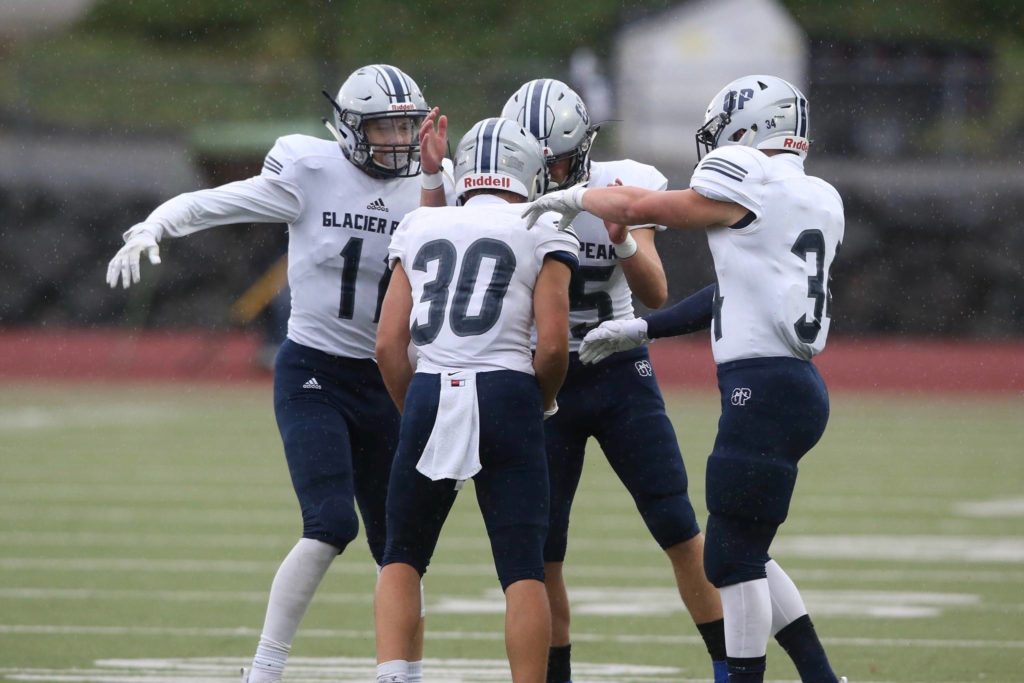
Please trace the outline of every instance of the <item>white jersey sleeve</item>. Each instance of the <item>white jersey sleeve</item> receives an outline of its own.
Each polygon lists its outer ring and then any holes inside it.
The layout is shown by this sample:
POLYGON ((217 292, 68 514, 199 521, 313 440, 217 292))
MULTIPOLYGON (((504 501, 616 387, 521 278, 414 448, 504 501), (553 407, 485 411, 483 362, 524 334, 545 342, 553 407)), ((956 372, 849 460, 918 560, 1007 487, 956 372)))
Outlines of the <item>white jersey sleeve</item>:
POLYGON ((408 231, 409 225, 418 211, 412 211, 406 215, 400 223, 391 237, 391 241, 388 247, 388 255, 387 257, 389 269, 393 270, 397 262, 406 263, 407 259, 406 253, 408 241, 408 231))
POLYGON ((551 218, 545 215, 538 222, 532 230, 538 238, 534 254, 537 261, 542 262, 549 256, 569 266, 572 271, 577 271, 579 264, 579 256, 580 242, 574 230, 570 227, 563 231, 559 231, 551 218))
POLYGON ((289 180, 290 166, 284 166, 292 160, 287 145, 282 145, 282 137, 266 157, 261 175, 217 187, 179 195, 162 204, 153 211, 141 225, 159 240, 165 237, 180 237, 217 226, 251 222, 292 223, 302 211, 303 197, 301 190, 289 180))
POLYGON ((695 170, 691 179, 690 187, 703 196, 714 200, 731 202, 741 205, 759 217, 763 215, 766 171, 763 167, 762 154, 756 150, 741 146, 727 146, 714 150, 702 159, 695 170))

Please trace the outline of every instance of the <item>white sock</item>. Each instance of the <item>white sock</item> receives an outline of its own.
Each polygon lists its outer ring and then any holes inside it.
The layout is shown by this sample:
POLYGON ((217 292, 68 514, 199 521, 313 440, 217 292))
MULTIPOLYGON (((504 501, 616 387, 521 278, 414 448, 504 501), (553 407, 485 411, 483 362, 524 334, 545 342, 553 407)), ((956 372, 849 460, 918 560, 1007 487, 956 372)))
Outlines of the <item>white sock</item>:
POLYGON ((280 566, 272 583, 264 625, 247 683, 270 683, 281 679, 293 639, 317 588, 334 558, 338 555, 337 548, 321 541, 303 538, 293 547, 280 566))
POLYGON ((773 636, 786 626, 807 613, 807 609, 795 584, 779 565, 774 560, 770 560, 766 566, 767 578, 771 600, 772 614, 771 635, 773 636))
POLYGON ((422 683, 423 664, 422 660, 408 663, 408 668, 407 683, 422 683))
POLYGON ((767 579, 758 579, 724 587, 719 590, 723 607, 726 648, 728 656, 741 658, 765 657, 772 624, 772 609, 768 583, 767 579))
POLYGON ((410 663, 406 660, 391 660, 377 665, 377 683, 409 683, 409 679, 410 663))

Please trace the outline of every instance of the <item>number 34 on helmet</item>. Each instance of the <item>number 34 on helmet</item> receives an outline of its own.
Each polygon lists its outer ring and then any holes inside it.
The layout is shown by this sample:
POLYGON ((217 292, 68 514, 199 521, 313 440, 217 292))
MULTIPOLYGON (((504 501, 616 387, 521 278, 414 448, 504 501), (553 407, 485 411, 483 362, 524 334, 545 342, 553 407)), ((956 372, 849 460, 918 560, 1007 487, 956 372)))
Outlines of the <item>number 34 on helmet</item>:
POLYGON ((707 107, 703 124, 697 132, 696 137, 698 159, 720 146, 741 145, 761 150, 775 149, 789 151, 805 156, 810 146, 809 133, 808 102, 802 92, 790 83, 778 77, 763 75, 751 75, 734 80, 717 93, 707 107))

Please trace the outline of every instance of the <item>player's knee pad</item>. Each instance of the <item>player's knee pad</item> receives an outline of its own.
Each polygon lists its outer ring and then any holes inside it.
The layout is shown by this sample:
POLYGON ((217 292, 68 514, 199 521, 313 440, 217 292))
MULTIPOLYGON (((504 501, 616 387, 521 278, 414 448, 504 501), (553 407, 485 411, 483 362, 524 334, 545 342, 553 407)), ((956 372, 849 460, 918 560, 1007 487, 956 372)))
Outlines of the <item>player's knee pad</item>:
POLYGON ((504 527, 493 532, 490 538, 495 564, 502 591, 517 581, 528 579, 544 580, 544 564, 543 549, 547 530, 546 526, 522 524, 504 527))
POLYGON ((639 511, 653 537, 663 550, 680 543, 689 540, 698 534, 700 530, 692 504, 685 491, 666 496, 645 498, 637 498, 636 503, 639 511))
POLYGON ((342 496, 334 496, 324 500, 317 506, 311 506, 312 509, 303 510, 304 528, 304 537, 321 540, 338 548, 339 552, 344 550, 351 541, 357 536, 359 527, 358 518, 350 498, 342 496))
POLYGON ((713 513, 708 518, 704 547, 704 571, 709 581, 717 588, 766 577, 765 565, 769 559, 768 550, 778 528, 774 523, 763 524, 744 519, 733 518, 713 513))
POLYGON ((764 524, 780 525, 786 519, 796 479, 797 470, 793 463, 763 460, 753 457, 735 458, 713 454, 708 461, 706 472, 706 500, 709 513, 764 524))

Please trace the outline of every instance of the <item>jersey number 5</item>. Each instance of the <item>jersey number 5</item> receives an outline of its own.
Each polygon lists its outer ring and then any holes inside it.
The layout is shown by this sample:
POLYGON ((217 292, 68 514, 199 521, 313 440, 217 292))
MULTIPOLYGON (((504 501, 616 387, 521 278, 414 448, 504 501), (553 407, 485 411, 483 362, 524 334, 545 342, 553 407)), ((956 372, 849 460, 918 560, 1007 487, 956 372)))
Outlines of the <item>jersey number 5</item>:
POLYGON ((416 345, 430 344, 440 332, 447 312, 451 330, 459 337, 482 335, 492 328, 500 316, 503 300, 516 267, 515 255, 508 245, 498 240, 483 238, 473 242, 466 250, 449 312, 448 302, 457 259, 457 248, 449 241, 444 239, 432 240, 421 247, 412 263, 412 270, 427 272, 429 264, 436 263, 435 278, 424 285, 420 303, 429 303, 425 322, 416 321, 411 328, 411 338, 416 345), (478 281, 487 268, 485 261, 491 264, 488 285, 481 291, 477 290, 478 281), (471 308, 479 310, 471 314, 471 308))

